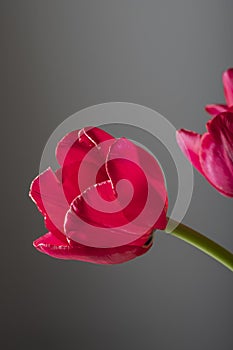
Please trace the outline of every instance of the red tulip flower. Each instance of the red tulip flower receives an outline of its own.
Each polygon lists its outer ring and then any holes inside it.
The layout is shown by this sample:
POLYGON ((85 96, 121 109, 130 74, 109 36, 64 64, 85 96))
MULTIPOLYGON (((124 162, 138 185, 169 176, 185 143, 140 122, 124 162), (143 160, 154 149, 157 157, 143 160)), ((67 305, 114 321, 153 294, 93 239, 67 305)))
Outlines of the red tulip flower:
MULTIPOLYGON (((220 113, 207 123, 207 132, 201 135, 192 131, 182 129, 177 132, 177 140, 180 147, 183 152, 196 169, 221 193, 226 196, 233 197, 233 113, 229 112, 220 113)), ((228 89, 226 94, 228 103, 233 102, 233 89, 230 96, 230 84, 227 84, 228 89)), ((228 73, 227 72, 229 78, 229 71, 228 73)))
POLYGON ((224 90, 225 100, 226 98, 226 104, 211 104, 206 106, 205 108, 208 113, 213 116, 215 116, 223 112, 228 111, 233 111, 233 68, 230 68, 224 72, 222 78, 224 90))
POLYGON ((167 222, 166 216, 167 208, 167 195, 162 171, 156 160, 146 151, 125 138, 116 139, 112 136, 99 128, 87 128, 67 134, 57 145, 56 154, 60 168, 54 172, 49 168, 39 175, 32 183, 29 194, 44 217, 46 226, 49 232, 34 241, 34 247, 41 252, 56 258, 78 260, 101 264, 113 264, 125 262, 145 253, 150 249, 153 243, 153 230, 158 229, 165 229, 167 222))

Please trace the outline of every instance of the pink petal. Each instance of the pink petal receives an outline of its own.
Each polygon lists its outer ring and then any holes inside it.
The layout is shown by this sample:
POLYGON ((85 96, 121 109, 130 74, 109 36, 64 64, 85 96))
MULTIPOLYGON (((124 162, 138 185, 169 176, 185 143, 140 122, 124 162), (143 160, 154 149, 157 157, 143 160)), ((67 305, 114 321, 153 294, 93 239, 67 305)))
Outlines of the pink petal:
POLYGON ((199 172, 203 175, 204 175, 202 169, 199 158, 200 148, 202 135, 199 134, 192 131, 187 130, 183 129, 180 129, 176 134, 178 144, 184 154, 187 158, 199 172))
POLYGON ((227 70, 223 73, 223 82, 225 98, 228 106, 233 106, 233 68, 231 68, 227 70))
POLYGON ((206 112, 213 116, 215 116, 219 114, 228 110, 228 106, 223 104, 209 104, 211 105, 206 105, 205 108, 206 112))
POLYGON ((209 122, 207 126, 209 133, 204 135, 202 140, 200 158, 201 164, 206 177, 209 181, 216 189, 222 193, 227 196, 233 197, 233 114, 229 113, 223 113, 225 114, 219 115, 209 122))
MULTIPOLYGON (((100 161, 100 169, 98 171, 98 165, 94 164, 87 160, 85 160, 81 163, 72 163, 67 166, 63 166, 62 170, 60 170, 63 188, 65 196, 69 204, 83 191, 90 187, 98 182, 107 181, 108 177, 104 167, 101 164, 104 162, 100 161)), ((96 162, 98 157, 98 153, 96 156, 96 162)))
POLYGON ((58 230, 61 232, 63 232, 64 219, 67 211, 69 208, 69 204, 66 199, 63 190, 62 185, 50 167, 34 179, 31 185, 29 194, 32 199, 35 203, 42 214, 45 218, 45 223, 47 228, 51 230, 58 230))
POLYGON ((232 148, 233 130, 233 112, 229 111, 223 113, 208 121, 207 126, 207 130, 214 136, 216 140, 220 140, 220 138, 223 142, 224 140, 228 143, 225 144, 226 147, 230 147, 230 149, 232 148))
MULTIPOLYGON (((34 199, 43 215, 47 214, 41 199, 40 187, 43 186, 45 199, 49 198, 53 198, 53 202, 57 195, 60 202, 62 201, 64 208, 64 203, 67 210, 67 200, 69 204, 80 194, 80 191, 78 179, 81 163, 83 171, 81 181, 82 179, 82 186, 85 189, 96 183, 96 178, 93 179, 93 174, 98 163, 103 164, 106 158, 109 146, 96 148, 102 140, 103 142, 108 140, 113 142, 114 138, 100 129, 96 128, 86 128, 79 131, 74 131, 65 136, 59 143, 56 151, 58 160, 63 166, 63 168, 56 171, 56 176, 50 168, 33 181, 30 192, 31 197, 35 196, 34 199), (93 147, 95 152, 90 152, 93 147), (87 154, 91 155, 86 159, 87 154)), ((103 181, 108 178, 104 167, 97 172, 98 180, 103 181)))
POLYGON ((125 262, 135 258, 140 255, 144 254, 150 249, 152 245, 152 241, 146 245, 142 246, 135 246, 131 245, 108 249, 102 248, 103 249, 97 248, 87 247, 76 243, 71 241, 67 241, 65 242, 58 239, 53 233, 50 232, 34 241, 33 245, 37 250, 50 256, 56 258, 70 260, 76 260, 94 263, 99 264, 117 264, 125 262))
MULTIPOLYGON (((81 162, 85 156, 90 150, 91 148, 95 147, 103 142, 107 140, 114 139, 114 137, 103 130, 95 127, 87 127, 80 130, 76 130, 69 133, 58 143, 56 150, 56 155, 59 165, 63 166, 65 160, 65 165, 67 166, 72 163, 77 162, 81 162)), ((92 160, 95 165, 94 157, 92 160)))
POLYGON ((64 226, 67 237, 72 240, 87 246, 102 248, 110 248, 133 244, 133 242, 138 241, 138 244, 143 245, 148 238, 152 231, 151 227, 145 222, 143 226, 134 225, 125 215, 122 204, 115 195, 110 181, 107 181, 91 187, 75 199, 67 213, 64 226))
POLYGON ((108 177, 104 167, 103 166, 110 146, 115 140, 112 136, 100 129, 91 127, 89 127, 78 131, 74 131, 65 136, 59 143, 56 150, 57 158, 62 168, 62 182, 65 195, 70 204, 78 195, 89 187, 98 182, 105 181, 108 177))
POLYGON ((121 194, 118 199, 120 201, 129 196, 129 192, 132 191, 133 193, 132 201, 123 210, 125 216, 130 221, 136 220, 133 222, 140 227, 144 227, 146 222, 148 230, 150 227, 161 229, 166 228, 167 194, 164 178, 164 175, 160 166, 155 158, 147 151, 125 138, 121 138, 111 145, 106 164, 106 170, 109 176, 115 191, 118 192, 119 182, 123 179, 128 180, 121 187, 121 194), (130 183, 132 190, 130 190, 130 183))

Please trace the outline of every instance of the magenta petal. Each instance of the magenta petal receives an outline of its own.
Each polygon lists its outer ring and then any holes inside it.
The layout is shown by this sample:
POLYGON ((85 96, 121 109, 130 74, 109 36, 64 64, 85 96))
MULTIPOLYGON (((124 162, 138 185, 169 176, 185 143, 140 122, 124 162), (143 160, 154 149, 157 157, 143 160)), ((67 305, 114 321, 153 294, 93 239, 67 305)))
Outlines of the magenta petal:
POLYGON ((225 98, 228 106, 233 106, 233 68, 231 68, 227 70, 223 73, 223 82, 225 98))
POLYGON ((208 121, 207 126, 207 130, 213 135, 216 140, 222 140, 222 142, 226 142, 225 145, 226 147, 231 149, 232 148, 233 132, 233 113, 230 111, 223 113, 208 121))
POLYGON ((203 175, 203 171, 200 162, 199 157, 201 142, 202 135, 199 134, 192 131, 187 130, 183 129, 180 129, 176 134, 178 144, 184 154, 187 158, 199 172, 203 175))
POLYGON ((103 165, 107 156, 108 150, 111 144, 115 140, 112 136, 100 129, 91 127, 89 127, 78 131, 74 131, 65 136, 59 143, 56 150, 57 158, 62 168, 62 180, 64 192, 68 202, 71 203, 78 195, 89 187, 95 184, 95 183, 104 181, 108 179, 108 176, 103 165))
POLYGON ((210 134, 206 134, 203 139, 202 144, 201 161, 203 169, 205 172, 205 176, 214 187, 223 194, 227 196, 233 197, 233 167, 231 171, 227 166, 224 157, 224 151, 222 146, 215 144, 213 138, 210 134))
POLYGON ((217 188, 220 192, 228 196, 233 197, 233 114, 229 113, 225 113, 216 117, 207 124, 209 134, 204 135, 202 142, 202 150, 200 155, 200 159, 202 166, 204 172, 207 178, 213 186, 217 188))
POLYGON ((69 208, 69 204, 66 199, 64 194, 62 185, 57 177, 50 167, 49 168, 35 178, 31 185, 30 192, 29 194, 45 218, 45 223, 47 228, 51 230, 58 230, 63 232, 64 219, 67 211, 69 208))
POLYGON ((119 183, 123 178, 126 182, 120 187, 121 191, 119 197, 119 201, 124 199, 132 191, 133 195, 132 200, 124 209, 124 214, 131 222, 133 219, 135 224, 143 227, 147 223, 148 227, 163 229, 166 227, 167 195, 163 172, 156 159, 147 151, 125 138, 121 138, 111 145, 106 163, 106 169, 114 188, 116 192, 119 192, 119 183), (132 189, 130 188, 129 184, 131 185, 132 189))
POLYGON ((39 238, 33 242, 34 247, 41 252, 55 258, 70 260, 77 260, 81 261, 94 263, 99 264, 117 264, 121 263, 126 262, 139 256, 146 253, 152 246, 152 241, 148 245, 142 246, 135 246, 131 245, 114 248, 110 249, 98 248, 87 247, 76 243, 71 241, 69 243, 68 241, 64 242, 60 240, 51 233, 50 232, 39 238))
POLYGON ((49 232, 35 240, 33 243, 33 246, 38 250, 42 252, 47 252, 43 250, 46 249, 50 247, 56 248, 57 250, 60 249, 64 250, 65 249, 69 246, 69 244, 65 236, 64 235, 65 239, 63 240, 62 240, 55 235, 53 233, 49 232))
MULTIPOLYGON (((78 151, 76 150, 78 147, 78 143, 77 143, 79 136, 79 134, 80 130, 75 130, 67 134, 58 142, 55 153, 56 153, 56 157, 59 164, 61 167, 63 164, 65 159, 68 152, 71 148, 75 148, 76 153, 78 153, 78 151)), ((73 158, 73 162, 75 162, 79 160, 78 155, 77 156, 73 158)))
MULTIPOLYGON (((61 177, 63 189, 67 200, 69 204, 83 191, 98 182, 102 182, 107 180, 108 176, 105 170, 105 168, 100 166, 100 170, 97 172, 97 165, 92 163, 85 159, 81 164, 77 162, 70 164, 67 166, 63 166, 63 168, 59 170, 61 177), (82 172, 79 170, 82 169, 82 172)), ((100 152, 96 151, 96 161, 97 163, 98 153, 100 152)), ((100 165, 104 162, 100 161, 100 165)))
POLYGON ((228 106, 223 104, 209 104, 211 105, 206 105, 205 108, 206 112, 213 116, 215 116, 219 114, 228 110, 228 106))
POLYGON ((75 199, 67 213, 64 226, 67 237, 83 245, 101 248, 110 248, 134 244, 134 242, 139 240, 143 245, 153 230, 145 221, 144 226, 136 226, 124 215, 124 211, 122 208, 122 202, 119 202, 113 191, 110 181, 108 181, 91 187, 75 199))
MULTIPOLYGON (((90 149, 94 147, 107 140, 114 139, 112 135, 109 134, 103 130, 95 127, 87 127, 80 130, 76 130, 69 133, 58 143, 56 150, 56 155, 59 165, 63 166, 65 160, 65 165, 67 166, 72 163, 77 162, 81 162, 86 154, 90 151, 90 149)), ((92 158, 93 164, 95 164, 95 160, 96 159, 92 158)))

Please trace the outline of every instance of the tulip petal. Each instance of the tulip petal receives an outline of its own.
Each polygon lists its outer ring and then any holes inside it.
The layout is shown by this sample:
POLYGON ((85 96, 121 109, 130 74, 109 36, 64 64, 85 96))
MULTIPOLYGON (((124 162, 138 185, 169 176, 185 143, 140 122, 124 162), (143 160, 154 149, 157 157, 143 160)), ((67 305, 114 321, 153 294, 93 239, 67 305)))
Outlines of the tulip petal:
POLYGON ((87 246, 102 248, 111 248, 126 245, 131 245, 144 244, 148 239, 152 231, 151 227, 145 222, 143 226, 138 226, 131 222, 124 214, 124 208, 122 208, 122 204, 115 195, 110 181, 107 181, 100 184, 93 186, 88 189, 74 200, 69 211, 67 213, 64 226, 66 234, 68 238, 87 246))
MULTIPOLYGON (((103 130, 95 127, 87 127, 80 130, 76 130, 69 133, 58 143, 56 150, 56 155, 58 162, 60 166, 66 165, 68 165, 77 162, 81 162, 85 156, 90 150, 92 148, 97 146, 103 142, 107 140, 115 139, 114 137, 103 130)), ((95 164, 95 158, 92 158, 93 164, 95 164)))
POLYGON ((233 197, 233 114, 229 113, 224 113, 219 115, 207 123, 207 128, 209 132, 204 135, 202 140, 200 158, 201 164, 206 177, 213 186, 219 191, 226 196, 233 197))
POLYGON ((64 219, 67 211, 69 208, 69 204, 66 199, 64 194, 62 185, 56 175, 51 168, 50 167, 33 180, 30 189, 29 195, 35 203, 45 219, 45 223, 46 227, 50 230, 57 231, 57 229, 62 232, 63 232, 64 219))
POLYGON ((117 264, 121 263, 126 262, 139 256, 146 253, 150 249, 152 245, 152 240, 147 245, 141 246, 128 245, 120 247, 108 249, 104 248, 94 248, 81 245, 71 241, 62 241, 57 238, 53 233, 50 232, 39 238, 33 242, 34 247, 39 251, 48 255, 55 258, 70 260, 76 260, 98 264, 117 264))
MULTIPOLYGON (((167 222, 166 218, 167 204, 168 200, 164 177, 162 170, 156 159, 147 151, 125 138, 120 138, 114 142, 110 148, 106 163, 106 169, 114 189, 117 193, 117 188, 118 182, 122 179, 128 180, 133 187, 133 193, 132 204, 127 206, 124 210, 124 214, 131 222, 136 217, 138 217, 134 223, 140 226, 144 226, 145 222, 150 226, 159 229, 165 229, 167 222), (144 205, 143 215, 141 215, 142 209, 144 205)), ((127 193, 128 189, 127 182, 121 191, 123 200, 127 193)), ((119 196, 120 201, 121 196, 119 196)))
POLYGON ((211 105, 206 105, 205 108, 206 112, 213 116, 215 116, 219 114, 228 110, 228 106, 223 104, 209 104, 211 105))
POLYGON ((231 68, 227 70, 223 73, 223 82, 225 98, 228 106, 233 106, 233 68, 231 68))
POLYGON ((85 159, 82 163, 78 163, 78 162, 70 164, 66 166, 59 170, 60 175, 65 196, 69 204, 83 191, 96 183, 105 181, 109 178, 103 166, 98 170, 96 165, 92 163, 85 159), (80 173, 80 169, 83 171, 80 173))
POLYGON ((199 157, 201 142, 202 135, 199 134, 192 131, 187 130, 183 129, 180 129, 176 134, 177 141, 179 146, 184 154, 187 158, 199 172, 204 176, 203 171, 200 162, 199 157))
POLYGON ((66 135, 58 144, 56 151, 57 158, 62 168, 62 182, 65 195, 70 204, 82 191, 98 182, 101 182, 107 180, 108 176, 103 165, 105 162, 110 145, 115 140, 111 135, 100 129, 91 127, 88 127, 83 129, 74 131, 66 135))

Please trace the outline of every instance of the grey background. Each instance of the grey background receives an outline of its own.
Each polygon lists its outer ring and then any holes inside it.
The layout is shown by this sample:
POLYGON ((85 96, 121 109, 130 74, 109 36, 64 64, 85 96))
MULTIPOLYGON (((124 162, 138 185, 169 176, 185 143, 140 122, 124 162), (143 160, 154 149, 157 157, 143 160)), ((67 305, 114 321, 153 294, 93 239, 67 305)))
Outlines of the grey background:
MULTIPOLYGON (((1 133, 1 217, 1 341, 4 349, 91 349, 217 349, 229 350, 233 348, 232 321, 232 274, 225 268, 207 256, 184 243, 161 232, 156 235, 156 243, 147 255, 122 265, 114 266, 100 266, 79 262, 59 261, 38 253, 30 242, 45 232, 42 217, 27 196, 31 180, 37 175, 41 153, 46 142, 52 132, 64 119, 82 108, 99 103, 113 101, 133 102, 151 107, 165 116, 178 128, 183 127, 202 132, 208 117, 203 108, 206 103, 223 102, 221 79, 222 71, 233 65, 233 49, 232 45, 233 23, 232 19, 233 5, 232 0, 120 1, 24 1, 10 1, 1 1, 1 64, 2 72, 1 133)), ((184 222, 233 250, 232 228, 232 199, 224 198, 208 185, 199 174, 195 171, 195 188, 191 204, 184 222)), ((170 181, 171 197, 176 194, 176 181, 170 181)), ((177 178, 174 173, 167 176, 177 178)))

